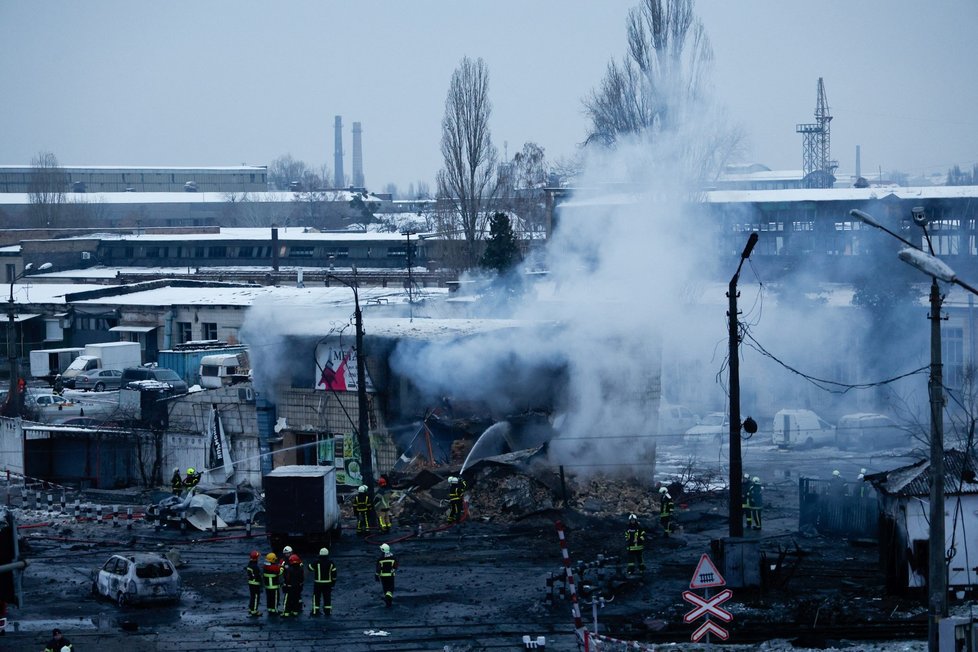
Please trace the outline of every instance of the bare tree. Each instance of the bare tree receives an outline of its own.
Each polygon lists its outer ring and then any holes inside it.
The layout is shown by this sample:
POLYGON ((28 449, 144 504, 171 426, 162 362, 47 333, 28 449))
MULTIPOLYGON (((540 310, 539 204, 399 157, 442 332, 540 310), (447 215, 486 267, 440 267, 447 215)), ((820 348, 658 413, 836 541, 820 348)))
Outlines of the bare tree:
POLYGON ((269 180, 274 186, 276 190, 282 191, 286 191, 290 190, 290 186, 293 182, 302 183, 303 179, 310 170, 308 165, 304 162, 293 158, 290 153, 277 158, 270 163, 268 170, 268 176, 269 180))
POLYGON ((453 74, 446 100, 442 128, 441 150, 445 167, 438 172, 437 179, 439 197, 448 201, 457 225, 445 231, 448 236, 459 234, 464 238, 463 266, 474 267, 478 260, 476 241, 479 231, 487 216, 488 202, 495 194, 495 179, 497 151, 492 143, 489 125, 491 106, 488 95, 488 70, 482 58, 474 60, 464 57, 453 74))
POLYGON ((32 169, 28 187, 31 220, 34 225, 43 228, 48 228, 61 225, 62 209, 66 201, 65 193, 67 189, 68 181, 66 174, 59 164, 56 156, 50 152, 40 152, 32 159, 31 164, 32 169))
POLYGON ((599 88, 585 102, 585 109, 592 123, 585 143, 612 147, 624 135, 675 130, 689 104, 703 97, 713 59, 712 47, 701 22, 693 13, 693 0, 643 0, 640 5, 630 10, 627 21, 628 54, 621 62, 611 61, 599 88))

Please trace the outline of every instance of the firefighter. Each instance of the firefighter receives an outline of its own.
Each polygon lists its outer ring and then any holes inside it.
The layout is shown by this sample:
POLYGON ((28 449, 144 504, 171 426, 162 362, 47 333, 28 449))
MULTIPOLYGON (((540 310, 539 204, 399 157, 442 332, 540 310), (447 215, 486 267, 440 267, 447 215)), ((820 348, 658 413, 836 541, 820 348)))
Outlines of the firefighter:
POLYGON ((382 583, 383 597, 386 607, 392 607, 393 594, 395 582, 395 574, 399 564, 391 551, 390 547, 387 543, 380 545, 381 557, 376 561, 375 580, 382 583))
POLYGON ((282 568, 278 561, 277 555, 272 551, 265 556, 266 562, 263 571, 263 582, 266 593, 266 603, 269 616, 277 616, 279 612, 278 608, 279 600, 280 579, 282 574, 282 568))
POLYGON ((337 571, 336 566, 329 557, 329 551, 326 547, 319 549, 319 558, 307 566, 312 575, 313 581, 313 603, 311 615, 316 616, 321 613, 326 616, 331 616, 332 611, 331 598, 332 588, 336 581, 337 571))
POLYGON ((56 627, 52 632, 52 637, 45 647, 44 652, 60 652, 66 648, 69 650, 74 650, 73 646, 69 640, 63 636, 62 631, 56 627))
MULTIPOLYGON (((289 545, 285 545, 280 556, 283 576, 283 580, 290 556, 293 554, 293 548, 289 545)), ((279 603, 284 606, 286 601, 288 589, 284 581, 280 582, 281 594, 279 603)))
POLYGON ((193 467, 187 468, 186 476, 183 482, 184 487, 192 489, 198 485, 200 481, 200 474, 193 467))
POLYGON ((246 567, 246 572, 249 594, 248 615, 251 617, 257 617, 261 615, 259 608, 260 604, 262 577, 262 570, 259 564, 260 552, 254 549, 250 554, 250 560, 246 567))
POLYGON ((832 476, 829 487, 829 494, 833 496, 843 496, 847 493, 846 489, 847 489, 845 481, 842 479, 840 471, 837 469, 832 471, 832 476))
POLYGON ((741 492, 742 494, 742 509, 746 522, 746 527, 749 528, 752 526, 750 506, 748 497, 751 479, 750 473, 744 473, 742 480, 741 492))
POLYGON ((860 498, 870 496, 873 490, 871 486, 866 482, 865 475, 867 472, 867 468, 861 468, 857 477, 858 495, 860 498))
POLYGON ((373 507, 366 485, 360 485, 354 498, 353 505, 357 520, 357 526, 356 530, 358 535, 366 535, 370 530, 370 513, 373 507))
POLYGON ((390 511, 390 488, 388 479, 385 475, 381 475, 378 480, 378 489, 375 495, 376 499, 375 505, 376 509, 378 524, 381 533, 385 533, 389 532, 391 528, 390 511))
POLYGON ((755 530, 761 530, 762 520, 763 496, 763 489, 760 478, 756 476, 752 479, 748 496, 748 501, 750 506, 752 526, 750 527, 755 530))
POLYGON ((663 530, 665 536, 669 536, 672 531, 672 516, 675 509, 675 505, 673 500, 666 487, 659 488, 660 498, 660 524, 663 530))
POLYGON ((628 559, 626 570, 627 573, 633 573, 636 568, 643 573, 646 569, 643 556, 645 540, 645 530, 641 526, 635 514, 630 514, 628 518, 628 525, 625 533, 628 559))
POLYGON ((304 581, 304 572, 301 560, 299 556, 292 553, 288 559, 288 563, 284 571, 284 584, 286 591, 285 604, 282 617, 291 617, 298 616, 301 611, 301 600, 304 581))
POLYGON ((174 467, 173 472, 171 479, 171 490, 174 495, 180 495, 182 491, 183 487, 183 480, 180 474, 180 471, 178 467, 174 467))
POLYGON ((450 510, 448 518, 448 522, 461 522, 464 512, 464 498, 467 487, 465 481, 458 477, 454 476, 449 476, 448 481, 450 486, 449 495, 450 510))

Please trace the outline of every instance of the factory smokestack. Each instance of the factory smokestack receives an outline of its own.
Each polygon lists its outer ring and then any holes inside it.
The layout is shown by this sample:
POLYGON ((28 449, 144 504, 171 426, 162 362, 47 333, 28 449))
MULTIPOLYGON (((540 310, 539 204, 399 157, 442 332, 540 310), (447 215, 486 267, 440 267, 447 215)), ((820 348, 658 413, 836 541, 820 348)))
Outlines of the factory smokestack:
POLYGON ((856 145, 855 171, 855 175, 857 179, 861 177, 861 158, 860 145, 856 145))
POLYGON ((342 127, 342 116, 335 116, 334 129, 334 139, 335 143, 334 158, 334 188, 342 188, 345 186, 344 181, 345 177, 344 173, 343 160, 342 127))
POLYGON ((352 183, 354 187, 361 188, 365 188, 362 160, 362 131, 360 122, 353 122, 352 132, 353 136, 352 169, 352 183))

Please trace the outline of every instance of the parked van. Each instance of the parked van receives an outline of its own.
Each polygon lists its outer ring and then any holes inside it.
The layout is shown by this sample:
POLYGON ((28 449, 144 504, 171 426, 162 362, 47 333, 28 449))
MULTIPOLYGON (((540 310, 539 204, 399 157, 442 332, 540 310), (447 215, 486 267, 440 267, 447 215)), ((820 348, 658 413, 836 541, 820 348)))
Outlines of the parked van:
POLYGON ((234 354, 215 354, 202 357, 199 370, 201 387, 209 389, 217 388, 249 380, 248 358, 247 353, 241 352, 234 354))
POLYGON ((680 443, 681 435, 691 428, 700 423, 700 418, 687 407, 682 405, 674 405, 660 402, 658 414, 659 435, 667 437, 665 443, 680 443))
POLYGON ((857 413, 843 416, 839 420, 836 431, 836 440, 839 449, 874 450, 908 447, 913 444, 912 436, 908 431, 902 428, 891 418, 882 414, 868 413, 857 413))
POLYGON ((835 428, 812 411, 803 409, 785 409, 780 411, 774 416, 772 441, 776 445, 783 448, 831 445, 835 443, 835 428))

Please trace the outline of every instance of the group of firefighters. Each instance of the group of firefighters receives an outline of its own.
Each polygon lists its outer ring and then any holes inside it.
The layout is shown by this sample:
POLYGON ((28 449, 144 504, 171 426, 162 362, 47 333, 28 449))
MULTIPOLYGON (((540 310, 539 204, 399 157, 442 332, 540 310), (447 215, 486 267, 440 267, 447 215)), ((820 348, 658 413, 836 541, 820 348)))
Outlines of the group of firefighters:
MULTIPOLYGON (((261 617, 260 607, 262 592, 264 592, 268 616, 295 617, 301 614, 306 569, 308 570, 313 586, 311 616, 332 616, 332 591, 337 579, 337 568, 327 548, 321 548, 315 562, 304 565, 299 555, 294 552, 290 545, 283 549, 281 558, 274 552, 266 553, 263 564, 258 550, 252 550, 245 570, 249 591, 248 616, 261 617)), ((399 564, 389 544, 380 544, 380 555, 375 564, 375 580, 381 583, 385 605, 390 608, 393 604, 394 580, 399 564)))
MULTIPOLYGON (((629 514, 625 534, 625 540, 627 556, 626 573, 642 572, 646 570, 644 555, 646 532, 635 514, 629 514)), ((742 486, 743 506, 748 528, 761 530, 763 502, 763 486, 759 478, 745 473, 742 486)), ((659 517, 660 527, 665 537, 669 537, 673 530, 673 517, 675 510, 675 502, 667 487, 659 487, 659 498, 660 506, 659 517)))
POLYGON ((186 470, 186 476, 181 478, 180 469, 175 466, 170 482, 173 495, 180 495, 184 489, 191 489, 195 487, 200 483, 201 475, 195 468, 191 467, 186 470))
MULTIPOLYGON (((312 578, 313 592, 311 616, 332 616, 332 591, 337 578, 337 568, 325 547, 320 549, 318 558, 312 563, 304 565, 301 559, 289 545, 284 547, 281 558, 274 552, 266 553, 263 564, 259 550, 251 551, 249 562, 245 569, 249 591, 248 614, 252 617, 261 616, 260 605, 262 591, 264 593, 268 616, 295 617, 301 613, 306 569, 312 578)), ((391 483, 385 474, 378 479, 375 500, 371 500, 366 484, 359 486, 352 502, 357 522, 357 535, 365 536, 374 530, 374 521, 380 534, 391 531, 390 506, 391 483)), ((376 561, 374 570, 375 580, 381 584, 383 601, 388 608, 392 607, 396 572, 399 564, 388 543, 379 545, 380 556, 376 561)), ((463 478, 452 476, 448 478, 449 488, 449 522, 459 523, 464 517, 464 499, 467 486, 463 478)), ((179 474, 175 468, 174 492, 179 474)), ((192 469, 188 469, 188 477, 195 477, 192 469)))

